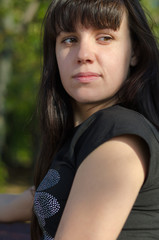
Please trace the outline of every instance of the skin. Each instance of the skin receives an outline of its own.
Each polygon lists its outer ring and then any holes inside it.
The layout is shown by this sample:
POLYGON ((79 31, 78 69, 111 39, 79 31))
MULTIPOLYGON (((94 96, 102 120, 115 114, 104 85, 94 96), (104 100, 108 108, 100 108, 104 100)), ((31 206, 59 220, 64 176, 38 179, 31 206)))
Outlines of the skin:
MULTIPOLYGON (((54 240, 113 240, 117 239, 137 197, 146 177, 149 154, 147 150, 147 146, 145 142, 137 136, 129 135, 123 135, 112 139, 106 142, 92 152, 82 163, 77 171, 70 194, 54 240)), ((96 111, 105 107, 108 107, 117 103, 117 99, 113 97, 125 80, 129 72, 129 67, 135 65, 137 60, 134 54, 130 36, 126 14, 124 14, 120 28, 116 31, 108 29, 101 30, 90 28, 86 29, 79 24, 75 33, 71 33, 61 32, 57 38, 56 47, 56 54, 62 83, 65 89, 72 98, 75 114, 75 118, 79 123, 83 121, 96 111)))
POLYGON ((24 221, 31 220, 33 203, 34 195, 34 187, 32 187, 20 194, 0 194, 0 222, 7 222, 24 221))
POLYGON ((105 143, 92 152, 83 162, 80 166, 75 177, 73 185, 56 235, 54 240, 116 240, 130 212, 145 178, 148 158, 148 154, 145 150, 145 146, 141 139, 134 136, 125 135, 125 136, 116 137, 105 143))
MULTIPOLYGON (((92 152, 83 162, 77 171, 69 197, 54 240, 113 240, 117 239, 137 197, 146 177, 149 155, 146 143, 141 139, 136 136, 128 135, 124 135, 112 139, 106 142, 92 152)), ((133 51, 126 15, 125 13, 119 30, 115 31, 106 29, 102 31, 90 28, 86 29, 79 25, 75 33, 69 33, 61 32, 57 38, 56 47, 56 54, 62 83, 65 89, 73 99, 75 118, 79 123, 83 121, 96 111, 104 107, 108 107, 116 103, 117 99, 113 97, 127 77, 130 65, 134 66, 136 63, 136 58, 133 51), (96 73, 91 75, 90 72, 96 73)), ((30 206, 33 204, 30 200, 30 206)))
POLYGON ((136 63, 136 58, 133 51, 127 20, 127 16, 125 13, 120 28, 116 31, 109 29, 102 29, 86 28, 78 24, 76 32, 71 33, 67 32, 62 32, 58 35, 56 43, 56 55, 61 79, 63 86, 68 94, 72 97, 74 104, 75 115, 77 114, 81 121, 85 120, 90 115, 94 112, 104 107, 107 107, 114 104, 118 100, 113 97, 126 79, 128 74, 130 65, 134 66, 136 63))

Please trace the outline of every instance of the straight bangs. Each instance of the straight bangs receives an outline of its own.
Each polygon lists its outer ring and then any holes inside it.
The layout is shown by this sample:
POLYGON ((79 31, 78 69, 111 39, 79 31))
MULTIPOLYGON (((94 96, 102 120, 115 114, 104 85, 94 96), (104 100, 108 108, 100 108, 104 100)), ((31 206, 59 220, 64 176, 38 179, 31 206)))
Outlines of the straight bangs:
POLYGON ((122 0, 66 0, 54 0, 50 6, 48 14, 49 19, 49 23, 52 31, 52 35, 55 39, 61 31, 70 32, 74 32, 78 23, 87 28, 91 27, 99 29, 109 28, 110 29, 115 30, 119 29, 122 19, 123 14, 125 9, 124 4, 122 0))

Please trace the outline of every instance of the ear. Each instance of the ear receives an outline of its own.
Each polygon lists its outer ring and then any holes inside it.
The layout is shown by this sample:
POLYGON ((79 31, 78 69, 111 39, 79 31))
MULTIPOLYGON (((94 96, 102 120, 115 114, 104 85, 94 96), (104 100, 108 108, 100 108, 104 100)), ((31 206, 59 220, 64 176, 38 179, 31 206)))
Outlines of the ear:
POLYGON ((131 58, 130 65, 131 66, 133 67, 137 65, 138 60, 136 55, 134 51, 133 50, 131 58))

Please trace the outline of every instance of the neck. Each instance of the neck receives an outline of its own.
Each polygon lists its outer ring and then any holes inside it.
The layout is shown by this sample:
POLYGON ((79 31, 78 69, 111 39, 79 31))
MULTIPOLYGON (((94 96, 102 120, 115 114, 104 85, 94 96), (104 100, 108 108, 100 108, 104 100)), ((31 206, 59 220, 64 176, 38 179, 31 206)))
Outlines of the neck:
POLYGON ((97 103, 91 104, 80 103, 74 102, 73 105, 74 118, 74 122, 75 126, 77 126, 87 119, 93 114, 98 111, 102 109, 107 108, 114 105, 115 103, 110 102, 104 103, 99 103, 101 104, 97 103))

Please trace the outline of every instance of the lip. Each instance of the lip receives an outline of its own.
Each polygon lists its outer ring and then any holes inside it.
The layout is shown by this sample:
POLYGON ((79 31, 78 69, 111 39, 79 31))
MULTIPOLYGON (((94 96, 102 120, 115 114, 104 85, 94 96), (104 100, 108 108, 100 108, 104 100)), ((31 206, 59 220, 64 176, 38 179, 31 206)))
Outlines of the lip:
POLYGON ((82 72, 78 73, 74 75, 73 76, 74 79, 79 82, 83 83, 87 83, 97 80, 101 75, 97 73, 91 72, 82 72))

